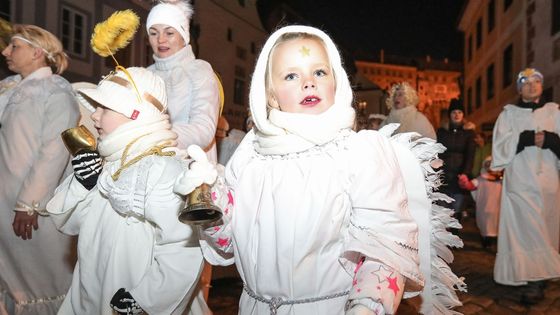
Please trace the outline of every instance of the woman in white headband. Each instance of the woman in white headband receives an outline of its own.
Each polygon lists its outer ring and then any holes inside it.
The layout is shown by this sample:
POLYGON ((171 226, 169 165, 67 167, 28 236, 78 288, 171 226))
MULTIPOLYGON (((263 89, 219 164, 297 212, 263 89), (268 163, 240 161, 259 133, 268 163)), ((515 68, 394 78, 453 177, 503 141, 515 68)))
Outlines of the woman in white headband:
POLYGON ((168 98, 168 110, 174 130, 178 135, 178 147, 185 149, 192 144, 196 144, 205 150, 212 161, 216 161, 216 147, 214 140, 219 113, 219 97, 218 82, 210 64, 205 61, 196 58, 190 44, 189 24, 193 11, 191 4, 187 1, 179 0, 161 0, 149 13, 146 24, 150 44, 153 50, 155 63, 148 68, 164 79, 166 86, 168 98))
POLYGON ((1 250, 0 293, 0 310, 7 306, 9 314, 55 314, 70 285, 72 275, 71 238, 58 232, 44 211, 47 202, 51 197, 67 165, 69 156, 60 137, 61 131, 75 126, 79 117, 79 111, 70 84, 59 75, 66 69, 68 62, 59 40, 52 33, 33 25, 16 25, 9 44, 2 52, 9 69, 17 74, 0 81, 0 192, 0 246, 1 250))

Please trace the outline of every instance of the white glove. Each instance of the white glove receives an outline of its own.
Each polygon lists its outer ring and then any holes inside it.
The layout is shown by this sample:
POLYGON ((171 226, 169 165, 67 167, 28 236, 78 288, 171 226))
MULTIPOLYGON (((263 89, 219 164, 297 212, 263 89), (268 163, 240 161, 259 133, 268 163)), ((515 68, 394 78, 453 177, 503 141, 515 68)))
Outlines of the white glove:
POLYGON ((183 195, 187 195, 200 185, 204 183, 211 185, 216 181, 217 175, 217 170, 215 165, 208 161, 206 154, 198 145, 190 145, 187 149, 187 153, 193 161, 189 165, 189 169, 181 173, 177 179, 174 186, 174 191, 179 194, 183 195))
POLYGON ((350 301, 350 307, 345 313, 345 315, 386 315, 385 311, 382 305, 368 298, 363 299, 355 300, 350 301))

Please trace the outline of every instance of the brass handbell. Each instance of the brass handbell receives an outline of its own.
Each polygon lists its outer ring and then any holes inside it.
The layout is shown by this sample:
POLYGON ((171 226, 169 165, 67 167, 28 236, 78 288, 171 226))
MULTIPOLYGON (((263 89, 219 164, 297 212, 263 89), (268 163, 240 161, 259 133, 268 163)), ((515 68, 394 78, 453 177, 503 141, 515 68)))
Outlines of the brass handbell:
POLYGON ((202 225, 212 223, 222 218, 222 210, 214 204, 211 198, 211 187, 207 184, 203 183, 188 195, 185 208, 179 213, 179 221, 186 224, 195 225, 202 225))
POLYGON ((79 152, 86 149, 94 151, 97 145, 95 137, 84 125, 80 125, 80 126, 68 129, 62 132, 61 135, 63 141, 66 147, 72 156, 76 156, 79 152))

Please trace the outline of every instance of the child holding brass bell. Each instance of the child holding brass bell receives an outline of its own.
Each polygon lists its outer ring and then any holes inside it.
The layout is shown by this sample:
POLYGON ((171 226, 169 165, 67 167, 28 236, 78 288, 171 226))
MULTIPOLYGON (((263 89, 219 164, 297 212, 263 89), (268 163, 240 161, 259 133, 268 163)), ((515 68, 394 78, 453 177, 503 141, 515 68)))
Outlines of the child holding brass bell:
POLYGON ((257 61, 250 90, 250 109, 256 125, 245 137, 227 164, 224 176, 216 176, 212 165, 199 147, 191 146, 187 150, 194 162, 177 181, 175 190, 185 195, 202 183, 213 185, 215 203, 223 209, 222 221, 201 231, 201 246, 206 260, 215 265, 229 265, 235 263, 244 283, 239 305, 239 314, 347 314, 395 314, 402 298, 422 293, 424 300, 423 313, 432 314, 460 304, 454 292, 454 285, 461 289, 463 284, 437 255, 448 245, 459 245, 461 241, 443 229, 453 220, 432 206, 429 198, 437 175, 429 164, 442 147, 433 140, 408 133, 401 134, 395 139, 388 137, 398 126, 392 125, 381 131, 352 131, 356 114, 352 106, 352 90, 337 48, 328 35, 316 28, 295 25, 282 28, 273 33, 266 42, 257 61), (432 178, 431 186, 424 182, 424 178, 432 178), (431 273, 430 266, 437 266, 438 272, 431 273), (432 210, 439 217, 431 221, 432 210), (429 225, 438 220, 438 228, 429 225), (430 244, 436 244, 440 247, 431 249, 430 244))
POLYGON ((202 266, 203 258, 192 229, 178 221, 177 215, 184 203, 181 197, 172 191, 176 176, 184 169, 176 143, 177 134, 172 130, 166 110, 167 102, 164 80, 144 68, 120 68, 116 72, 105 77, 95 89, 81 89, 77 91, 95 108, 92 119, 99 134, 98 151, 82 151, 73 160, 74 173, 65 179, 57 189, 54 197, 48 204, 47 209, 61 232, 72 235, 79 234, 78 249, 78 262, 74 272, 72 285, 61 307, 59 314, 171 314, 181 314, 189 304, 191 314, 205 314, 209 312, 204 301, 198 296, 193 296, 202 266))

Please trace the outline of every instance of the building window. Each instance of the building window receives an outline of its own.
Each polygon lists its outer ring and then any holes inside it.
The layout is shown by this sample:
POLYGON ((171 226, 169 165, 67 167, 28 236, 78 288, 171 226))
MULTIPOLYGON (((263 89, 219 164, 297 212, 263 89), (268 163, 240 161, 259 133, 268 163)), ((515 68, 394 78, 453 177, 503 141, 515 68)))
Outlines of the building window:
POLYGON ((504 51, 502 61, 503 59, 503 82, 502 87, 505 88, 511 85, 513 81, 513 47, 511 43, 504 51))
POLYGON ((553 46, 553 61, 556 61, 560 59, 560 38, 558 38, 554 41, 553 46))
POLYGON ((494 97, 494 64, 489 65, 486 72, 486 78, 487 96, 487 100, 489 100, 494 97))
POLYGON ((246 72, 244 68, 239 66, 235 66, 234 75, 235 73, 234 86, 234 95, 233 99, 234 103, 240 105, 244 105, 245 103, 245 95, 246 91, 245 82, 245 76, 246 72))
POLYGON ((508 10, 509 6, 510 7, 513 2, 513 0, 504 0, 504 12, 508 10))
POLYGON ((230 42, 232 42, 233 38, 233 32, 231 28, 228 28, 227 31, 227 40, 230 42))
POLYGON ((482 43, 482 19, 479 19, 477 23, 476 30, 476 48, 479 49, 482 43))
POLYGON ((475 92, 475 105, 476 109, 480 108, 481 106, 482 101, 481 92, 481 77, 478 77, 476 81, 475 92))
POLYGON ((472 36, 471 34, 468 38, 467 45, 467 57, 468 61, 471 61, 472 57, 472 47, 473 41, 472 36))
POLYGON ((12 0, 2 0, 4 1, 0 1, 0 18, 1 18, 7 21, 11 21, 11 11, 12 0))
POLYGON ((246 60, 246 49, 242 48, 243 47, 236 46, 236 57, 241 60, 246 60))
POLYGON ((551 34, 553 35, 560 31, 560 2, 556 1, 552 1, 552 30, 551 34))
POLYGON ((470 86, 467 90, 467 96, 466 100, 467 104, 467 114, 469 114, 473 112, 472 105, 472 89, 470 86))
POLYGON ((87 35, 86 37, 87 20, 86 15, 72 8, 66 6, 62 6, 62 15, 61 26, 62 34, 61 39, 64 50, 70 54, 84 58, 86 55, 87 35))
POLYGON ((489 4, 488 5, 488 33, 489 33, 494 29, 495 23, 495 0, 490 0, 489 4))

